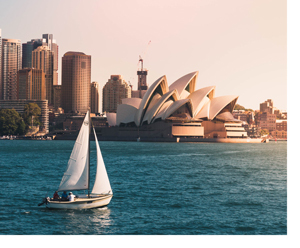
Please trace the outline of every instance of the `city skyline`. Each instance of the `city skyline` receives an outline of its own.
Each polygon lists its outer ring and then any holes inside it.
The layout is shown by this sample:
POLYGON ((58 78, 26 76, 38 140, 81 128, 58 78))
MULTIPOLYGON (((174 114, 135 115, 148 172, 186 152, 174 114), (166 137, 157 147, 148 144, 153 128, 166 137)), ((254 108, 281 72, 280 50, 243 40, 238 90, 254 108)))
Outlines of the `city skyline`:
POLYGON ((116 3, 91 1, 87 3, 73 1, 71 6, 66 2, 60 2, 54 1, 47 12, 37 11, 45 6, 43 2, 33 0, 30 4, 15 0, 10 2, 1 3, 0 14, 0 20, 3 38, 20 39, 22 43, 38 38, 45 33, 53 34, 60 47, 59 52, 59 81, 61 85, 61 60, 64 53, 68 51, 83 52, 92 56, 91 81, 99 82, 100 90, 104 86, 109 76, 115 74, 122 75, 125 80, 133 85, 133 89, 137 89, 137 74, 139 55, 144 59, 144 67, 149 70, 147 81, 149 86, 159 77, 166 75, 169 85, 182 75, 195 71, 199 71, 198 87, 217 86, 216 96, 227 95, 240 95, 237 103, 247 108, 259 109, 259 103, 271 98, 278 109, 287 110, 287 93, 286 44, 287 28, 286 1, 275 2, 270 5, 268 1, 219 1, 215 2, 207 1, 187 1, 183 3, 170 1, 159 2, 125 1, 116 3), (37 23, 36 18, 49 18, 55 12, 55 21, 37 23), (27 28, 21 27, 18 21, 23 18, 27 20, 27 28), (15 17, 10 23, 4 22, 7 16, 15 17), (15 10, 12 6, 19 6, 15 10), (68 18, 64 14, 67 10, 68 18), (80 14, 81 18, 75 18, 80 14))

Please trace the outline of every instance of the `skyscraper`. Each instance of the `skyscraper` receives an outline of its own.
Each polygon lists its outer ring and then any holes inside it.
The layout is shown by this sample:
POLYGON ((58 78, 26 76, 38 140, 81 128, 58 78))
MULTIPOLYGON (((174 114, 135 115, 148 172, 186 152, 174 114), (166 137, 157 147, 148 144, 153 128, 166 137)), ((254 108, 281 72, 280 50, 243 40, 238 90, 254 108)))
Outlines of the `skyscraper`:
POLYGON ((39 46, 39 47, 35 49, 32 53, 32 67, 38 69, 42 69, 45 74, 46 94, 46 98, 48 101, 49 105, 53 105, 53 53, 49 48, 48 46, 39 46))
POLYGON ((91 85, 91 113, 99 113, 99 86, 98 82, 92 82, 91 85))
POLYGON ((22 68, 32 68, 32 51, 34 51, 37 47, 42 46, 47 46, 46 39, 32 39, 32 40, 22 44, 22 68))
POLYGON ((111 77, 108 81, 103 88, 103 97, 102 95, 103 102, 103 112, 116 112, 117 110, 117 106, 122 103, 122 99, 127 98, 131 98, 131 88, 128 84, 122 77, 121 75, 111 75, 111 77))
POLYGON ((37 47, 42 46, 48 46, 51 52, 52 51, 53 53, 53 73, 52 71, 53 79, 53 85, 57 85, 58 83, 58 46, 55 39, 53 39, 53 34, 43 34, 41 39, 32 39, 32 40, 22 44, 22 68, 32 68, 32 51, 34 51, 37 47))
POLYGON ((46 95, 45 78, 45 74, 41 69, 27 68, 26 69, 22 69, 18 71, 18 82, 17 86, 18 92, 18 99, 35 100, 46 100, 46 95))
POLYGON ((53 85, 58 85, 58 50, 59 46, 57 44, 55 39, 53 39, 53 34, 43 34, 42 36, 49 48, 53 53, 53 85))
POLYGON ((2 39, 2 79, 0 87, 1 99, 6 100, 17 100, 17 74, 18 70, 22 68, 21 53, 21 41, 16 39, 2 39))
POLYGON ((90 106, 91 76, 91 56, 85 54, 81 52, 68 52, 63 55, 62 61, 62 108, 64 109, 65 113, 69 112, 78 113, 86 113, 90 106))

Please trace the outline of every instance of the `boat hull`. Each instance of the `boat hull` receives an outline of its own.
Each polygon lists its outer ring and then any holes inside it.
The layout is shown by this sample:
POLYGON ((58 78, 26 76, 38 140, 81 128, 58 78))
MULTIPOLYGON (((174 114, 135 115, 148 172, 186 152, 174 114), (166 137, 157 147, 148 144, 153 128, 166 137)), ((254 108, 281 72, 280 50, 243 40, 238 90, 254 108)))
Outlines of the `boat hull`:
POLYGON ((107 206, 110 202, 113 195, 102 195, 104 196, 95 197, 87 198, 89 197, 80 198, 75 198, 75 201, 55 201, 51 200, 46 203, 46 208, 53 209, 88 209, 99 208, 107 206))

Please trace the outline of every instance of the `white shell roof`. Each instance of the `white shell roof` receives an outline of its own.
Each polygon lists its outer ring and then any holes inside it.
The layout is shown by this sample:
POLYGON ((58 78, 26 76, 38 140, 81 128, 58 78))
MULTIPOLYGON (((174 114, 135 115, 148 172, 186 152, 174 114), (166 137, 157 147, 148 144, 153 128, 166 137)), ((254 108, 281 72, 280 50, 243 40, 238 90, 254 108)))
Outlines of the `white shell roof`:
POLYGON ((151 101, 153 96, 157 91, 161 91, 162 95, 163 95, 169 91, 169 88, 167 83, 166 76, 163 76, 158 79, 149 87, 142 100, 140 104, 139 108, 136 113, 135 120, 136 125, 139 126, 142 118, 148 107, 150 102, 148 101, 151 101))
POLYGON ((142 100, 141 98, 126 98, 122 99, 122 104, 125 104, 130 105, 136 108, 139 108, 140 104, 142 100))
POLYGON ((225 107, 229 104, 229 103, 234 102, 233 106, 231 108, 230 112, 232 112, 236 101, 238 97, 239 96, 234 95, 230 95, 228 96, 222 96, 214 98, 211 100, 210 113, 210 118, 211 120, 214 119, 217 114, 225 107))
POLYGON ((203 118, 207 117, 209 120, 213 120, 219 112, 221 112, 229 103, 233 103, 231 107, 230 112, 232 112, 235 104, 237 100, 238 96, 234 96, 236 95, 232 96, 222 96, 214 98, 208 103, 204 106, 202 110, 197 114, 196 118, 203 118))
POLYGON ((153 105, 150 109, 150 105, 143 119, 143 123, 145 120, 149 124, 151 123, 155 116, 161 108, 166 101, 172 97, 173 97, 176 102, 179 98, 178 94, 176 89, 172 91, 170 91, 168 92, 158 99, 158 101, 156 101, 155 105, 153 105))
POLYGON ((198 119, 205 118, 209 119, 209 115, 210 105, 211 101, 208 101, 202 108, 195 117, 196 118, 200 118, 198 119))
POLYGON ((116 126, 116 122, 117 114, 115 113, 106 113, 108 124, 110 126, 116 126))
POLYGON ((126 124, 132 122, 134 122, 135 118, 135 115, 137 111, 137 108, 131 105, 127 104, 119 104, 117 110, 117 117, 116 121, 117 125, 120 125, 122 123, 126 124))
POLYGON ((187 98, 191 99, 193 106, 193 117, 195 117, 198 113, 209 100, 213 98, 215 87, 216 86, 208 86, 210 87, 206 87, 193 92, 187 98), (212 94, 209 93, 213 92, 212 93, 212 94), (209 95, 209 97, 206 96, 209 95))
POLYGON ((178 79, 173 83, 169 86, 170 91, 176 89, 177 89, 179 95, 181 99, 182 99, 186 98, 189 94, 193 93, 195 90, 196 81, 198 76, 198 71, 196 71, 188 74, 178 79), (186 90, 184 89, 186 89, 189 84, 190 89, 188 93, 186 90))
POLYGON ((152 122, 156 120, 157 119, 161 118, 162 119, 166 111, 171 104, 173 104, 173 101, 171 100, 167 100, 162 106, 154 118, 154 120, 152 122))
POLYGON ((195 91, 196 82, 198 75, 198 71, 188 74, 178 79, 168 88, 166 76, 163 76, 157 79, 149 88, 144 95, 142 99, 138 98, 130 98, 122 99, 122 104, 118 106, 117 115, 113 113, 108 113, 107 116, 109 125, 124 124, 132 122, 139 126, 144 122, 151 123, 158 119, 164 120, 170 116, 185 104, 186 104, 192 118, 196 118, 214 120, 218 114, 220 118, 223 118, 223 112, 232 112, 238 97, 239 96, 223 96, 214 98, 215 90, 215 86, 209 86, 195 91))
POLYGON ((182 106, 187 103, 188 103, 189 109, 190 107, 190 112, 193 113, 193 111, 191 101, 190 99, 183 99, 173 102, 165 112, 162 119, 164 120, 174 113, 177 110, 182 106))

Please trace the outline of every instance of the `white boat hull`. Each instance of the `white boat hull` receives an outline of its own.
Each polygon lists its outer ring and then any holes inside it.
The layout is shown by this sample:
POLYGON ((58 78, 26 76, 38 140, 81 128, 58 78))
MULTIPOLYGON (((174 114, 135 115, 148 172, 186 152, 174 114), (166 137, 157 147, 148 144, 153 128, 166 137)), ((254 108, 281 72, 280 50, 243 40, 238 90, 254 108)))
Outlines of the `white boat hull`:
POLYGON ((102 195, 100 196, 93 196, 89 198, 87 197, 81 198, 77 198, 76 197, 74 201, 55 201, 51 200, 46 203, 46 207, 52 209, 86 209, 99 208, 107 206, 110 202, 113 195, 102 195))

